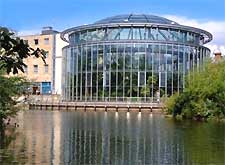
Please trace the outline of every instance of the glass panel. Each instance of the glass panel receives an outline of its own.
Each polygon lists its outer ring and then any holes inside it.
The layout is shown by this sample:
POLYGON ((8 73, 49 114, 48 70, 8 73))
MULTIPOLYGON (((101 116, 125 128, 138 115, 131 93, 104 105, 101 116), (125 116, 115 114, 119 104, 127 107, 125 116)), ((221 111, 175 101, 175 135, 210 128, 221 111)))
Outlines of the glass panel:
POLYGON ((152 52, 152 45, 147 45, 146 52, 147 53, 146 56, 147 60, 146 58, 146 65, 147 63, 146 69, 148 70, 152 70, 152 65, 153 67, 152 63, 153 65, 152 52))
POLYGON ((138 86, 138 72, 133 72, 132 75, 132 86, 134 87, 138 86))
POLYGON ((189 32, 187 35, 187 42, 190 43, 194 43, 194 34, 193 34, 189 32))
POLYGON ((98 33, 97 36, 98 34, 98 39, 101 40, 103 40, 105 37, 106 31, 105 33, 106 29, 98 29, 98 33))
POLYGON ((116 86, 116 72, 111 72, 111 86, 117 87, 116 86))
POLYGON ((110 68, 110 63, 111 59, 109 58, 111 58, 110 45, 105 45, 104 56, 104 64, 105 68, 103 69, 109 70, 110 68))
POLYGON ((179 46, 179 84, 180 90, 183 86, 183 80, 184 66, 185 68, 183 61, 184 63, 184 50, 183 46, 179 46))
POLYGON ((87 31, 82 31, 80 34, 80 42, 86 42, 87 38, 87 31))
POLYGON ((157 73, 159 72, 159 45, 152 45, 153 51, 153 62, 154 72, 157 73))
POLYGON ((111 92, 110 101, 116 101, 117 92, 116 91, 116 87, 111 87, 111 92))
POLYGON ((176 93, 178 90, 178 46, 174 45, 173 48, 173 93, 176 93))
POLYGON ((123 40, 131 39, 131 37, 129 36, 131 36, 130 32, 131 34, 131 29, 129 28, 123 28, 120 33, 120 39, 123 40))
POLYGON ((86 50, 87 52, 87 47, 85 47, 87 46, 83 47, 82 52, 82 69, 85 73, 86 69, 86 52, 87 54, 86 50))
POLYGON ((115 45, 111 45, 111 70, 112 70, 116 71, 117 65, 117 46, 115 45))
POLYGON ((97 69, 97 60, 98 62, 97 57, 97 46, 95 45, 94 44, 92 48, 93 54, 93 62, 92 60, 93 64, 92 63, 93 67, 93 71, 96 71, 97 69))
POLYGON ((147 29, 143 28, 138 29, 140 30, 140 34, 141 38, 139 39, 143 39, 141 40, 147 39, 146 36, 146 30, 147 29))
POLYGON ((138 72, 138 86, 141 87, 141 86, 145 86, 145 72, 138 72))
POLYGON ((118 69, 119 71, 123 71, 124 57, 124 45, 118 45, 118 69))
POLYGON ((126 45, 125 50, 125 69, 128 70, 126 69, 131 69, 131 45, 126 45))
POLYGON ((145 71, 145 62, 146 64, 145 58, 145 54, 146 56, 145 51, 145 45, 141 44, 139 47, 139 70, 141 71, 145 71))
POLYGON ((140 28, 133 28, 133 39, 139 40, 143 37, 141 37, 141 33, 140 28))
POLYGON ((98 72, 98 100, 102 100, 103 94, 103 72, 98 72))
POLYGON ((109 72, 107 71, 105 71, 103 76, 105 76, 103 78, 104 82, 103 86, 105 87, 109 86, 110 78, 109 72))
POLYGON ((137 70, 138 68, 138 62, 139 64, 138 60, 139 62, 139 57, 138 46, 136 45, 134 45, 132 52, 132 68, 133 70, 137 70))
POLYGON ((99 71, 103 71, 103 46, 102 45, 98 45, 98 69, 99 71))
POLYGON ((159 29, 158 32, 159 32, 158 35, 158 40, 160 40, 164 41, 168 40, 168 36, 169 36, 168 30, 164 29, 159 29))
POLYGON ((91 47, 89 45, 87 48, 87 71, 91 71, 92 61, 91 51, 91 47))
POLYGON ((108 29, 108 40, 114 40, 119 39, 120 35, 119 36, 120 32, 120 29, 116 28, 114 29, 108 29))

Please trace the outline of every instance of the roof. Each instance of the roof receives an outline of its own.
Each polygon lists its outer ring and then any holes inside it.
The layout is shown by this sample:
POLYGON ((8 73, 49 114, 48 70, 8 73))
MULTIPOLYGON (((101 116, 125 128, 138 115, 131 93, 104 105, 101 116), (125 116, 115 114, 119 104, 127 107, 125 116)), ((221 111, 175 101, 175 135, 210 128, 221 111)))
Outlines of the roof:
POLYGON ((67 29, 62 32, 61 35, 62 40, 69 42, 69 35, 76 32, 81 31, 92 29, 102 28, 106 28, 129 27, 149 27, 160 28, 173 29, 191 32, 193 33, 197 33, 205 38, 204 44, 210 42, 213 38, 212 34, 204 30, 198 28, 187 26, 181 25, 173 21, 159 16, 143 14, 126 14, 122 15, 119 15, 106 18, 96 22, 92 24, 84 25, 67 29))
POLYGON ((93 24, 102 24, 119 23, 147 23, 164 24, 172 24, 179 25, 179 24, 175 22, 165 18, 153 15, 141 14, 127 14, 123 15, 119 15, 106 18, 96 22, 93 24))

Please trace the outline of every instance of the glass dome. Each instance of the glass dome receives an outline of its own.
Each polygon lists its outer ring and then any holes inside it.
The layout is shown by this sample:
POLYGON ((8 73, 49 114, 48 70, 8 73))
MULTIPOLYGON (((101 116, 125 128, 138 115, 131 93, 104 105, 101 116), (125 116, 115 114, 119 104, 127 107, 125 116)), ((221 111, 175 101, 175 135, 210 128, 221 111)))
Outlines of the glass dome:
POLYGON ((125 15, 119 15, 111 17, 106 18, 96 22, 93 24, 102 24, 119 23, 148 23, 165 24, 172 24, 179 25, 179 24, 175 22, 165 18, 153 15, 139 14, 127 14, 125 15))
POLYGON ((68 101, 82 101, 129 102, 158 102, 160 97, 165 98, 176 93, 182 92, 185 87, 185 77, 191 71, 201 69, 204 64, 204 60, 208 58, 210 54, 210 50, 203 45, 212 40, 212 35, 208 32, 201 29, 181 25, 168 19, 152 15, 138 14, 128 14, 115 16, 103 19, 92 24, 80 26, 68 29, 62 32, 61 37, 63 40, 69 42, 69 45, 63 48, 63 59, 62 99, 68 101))

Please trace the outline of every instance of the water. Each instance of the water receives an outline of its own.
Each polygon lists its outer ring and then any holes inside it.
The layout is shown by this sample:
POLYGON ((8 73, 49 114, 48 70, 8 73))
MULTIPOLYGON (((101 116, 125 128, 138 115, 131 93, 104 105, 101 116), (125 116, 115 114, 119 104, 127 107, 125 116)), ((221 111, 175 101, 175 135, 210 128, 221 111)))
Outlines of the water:
POLYGON ((0 164, 8 164, 12 163, 19 164, 161 164, 225 164, 225 124, 219 123, 205 123, 190 121, 175 121, 171 119, 167 119, 160 115, 155 115, 135 113, 97 112, 78 112, 40 111, 27 111, 19 114, 18 119, 19 126, 15 130, 12 128, 7 129, 4 138, 0 138, 0 164))

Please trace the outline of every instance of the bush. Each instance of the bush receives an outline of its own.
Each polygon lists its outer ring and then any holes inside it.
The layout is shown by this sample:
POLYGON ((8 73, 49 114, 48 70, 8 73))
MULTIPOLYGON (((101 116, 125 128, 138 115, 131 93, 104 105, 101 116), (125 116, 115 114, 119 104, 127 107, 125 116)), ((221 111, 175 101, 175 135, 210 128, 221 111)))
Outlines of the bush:
POLYGON ((14 106, 17 102, 15 101, 17 97, 21 95, 28 84, 26 83, 26 79, 22 77, 16 77, 18 76, 11 77, 7 77, 0 74, 0 125, 4 124, 3 123, 3 120, 10 116, 14 116, 16 114, 17 110, 17 109, 14 108, 14 106))
POLYGON ((197 117, 204 118, 213 117, 220 118, 224 118, 225 114, 225 75, 225 61, 222 61, 218 63, 207 62, 202 70, 190 73, 186 78, 186 87, 181 95, 176 94, 172 96, 167 100, 166 105, 169 113, 175 115, 181 115, 185 118, 190 118, 197 117))

